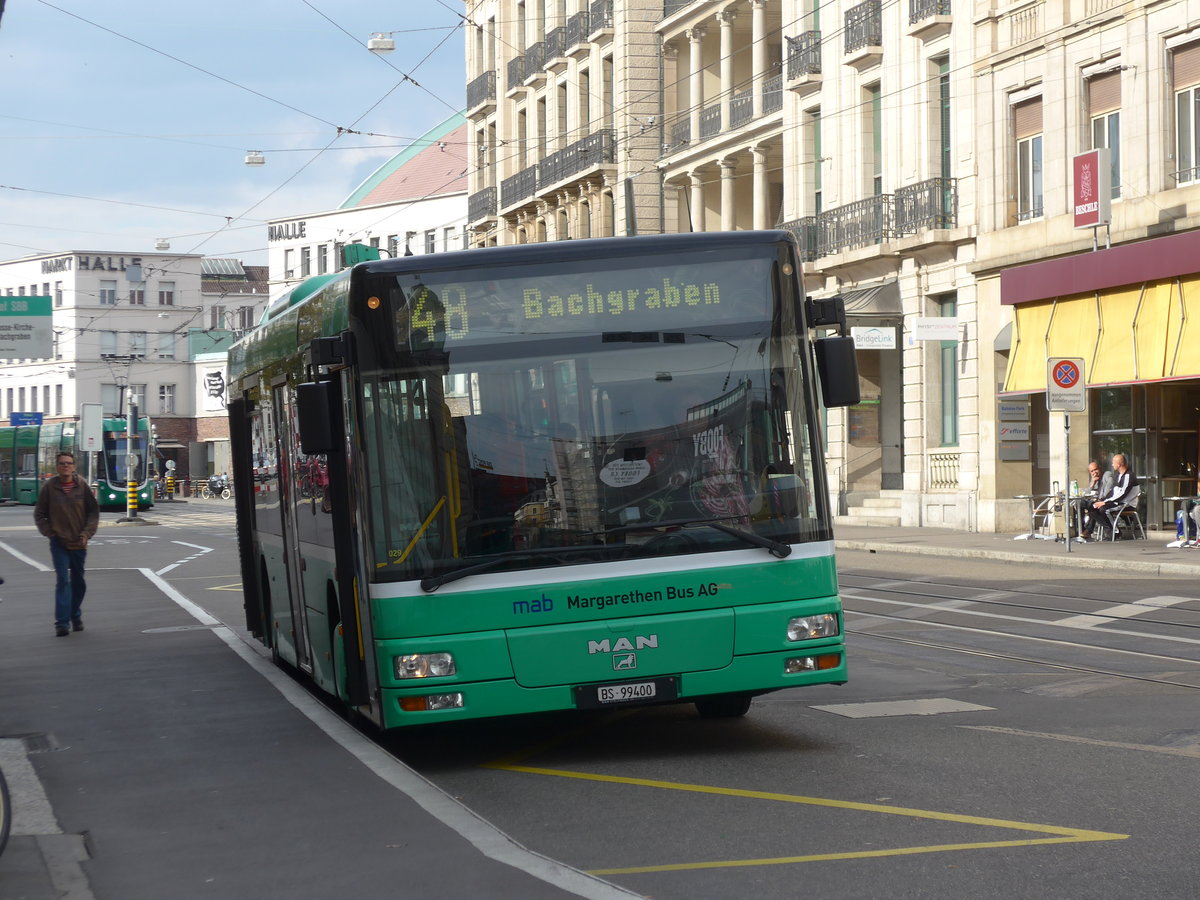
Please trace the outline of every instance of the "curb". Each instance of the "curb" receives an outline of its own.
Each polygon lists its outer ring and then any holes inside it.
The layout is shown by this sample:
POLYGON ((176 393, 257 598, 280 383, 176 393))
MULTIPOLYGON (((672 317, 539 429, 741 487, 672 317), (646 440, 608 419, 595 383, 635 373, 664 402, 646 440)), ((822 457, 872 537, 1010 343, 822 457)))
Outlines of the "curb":
POLYGON ((1083 558, 1041 556, 975 548, 955 548, 924 545, 904 545, 858 540, 835 540, 835 549, 901 553, 914 555, 947 556, 997 560, 1071 568, 1108 569, 1131 573, 1166 576, 1182 576, 1195 577, 1200 571, 1200 566, 1179 563, 1083 558))

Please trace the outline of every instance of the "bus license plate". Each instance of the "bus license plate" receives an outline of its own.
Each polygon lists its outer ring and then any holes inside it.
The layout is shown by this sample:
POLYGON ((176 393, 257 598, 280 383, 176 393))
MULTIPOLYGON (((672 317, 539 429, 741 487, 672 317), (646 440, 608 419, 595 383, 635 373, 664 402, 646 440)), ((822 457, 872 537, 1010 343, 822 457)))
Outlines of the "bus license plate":
POLYGON ((650 699, 656 697, 656 686, 654 682, 641 682, 634 683, 597 687, 597 698, 599 703, 603 704, 650 699))
POLYGON ((675 699, 677 695, 675 678, 663 678, 644 681, 582 686, 575 688, 577 708, 595 708, 619 704, 671 700, 675 699))

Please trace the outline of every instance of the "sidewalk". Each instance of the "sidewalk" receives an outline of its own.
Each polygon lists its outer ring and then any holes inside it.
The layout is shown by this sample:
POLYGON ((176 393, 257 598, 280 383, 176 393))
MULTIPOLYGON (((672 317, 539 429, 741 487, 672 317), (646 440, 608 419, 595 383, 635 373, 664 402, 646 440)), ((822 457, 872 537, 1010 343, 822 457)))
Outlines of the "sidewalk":
POLYGON ((84 632, 56 639, 48 620, 53 573, 13 566, 6 576, 0 612, 0 758, 13 793, 16 815, 8 847, 0 858, 0 900, 199 900, 216 897, 286 897, 305 900, 335 896, 382 897, 400 895, 557 900, 570 897, 616 900, 636 895, 524 849, 357 733, 222 624, 190 613, 153 579, 124 570, 89 570, 84 632))
POLYGON ((1180 576, 1200 576, 1200 549, 1166 547, 1176 539, 1174 531, 1147 531, 1147 540, 1128 540, 1109 542, 1071 543, 1069 551, 1065 543, 1038 539, 1016 540, 1015 534, 973 533, 941 528, 906 527, 841 526, 834 529, 837 550, 857 550, 988 559, 1093 569, 1101 568, 1129 574, 1180 576))

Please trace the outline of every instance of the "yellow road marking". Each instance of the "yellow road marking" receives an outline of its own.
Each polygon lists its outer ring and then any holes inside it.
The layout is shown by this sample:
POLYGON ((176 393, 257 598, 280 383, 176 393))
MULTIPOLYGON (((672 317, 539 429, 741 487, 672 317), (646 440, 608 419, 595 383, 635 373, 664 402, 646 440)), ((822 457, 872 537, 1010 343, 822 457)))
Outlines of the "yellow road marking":
MULTIPOLYGON (((1125 840, 1129 835, 911 808, 778 793, 626 777, 517 765, 514 760, 532 755, 537 750, 529 750, 485 764, 485 768, 598 782, 834 808, 1022 831, 1055 836, 1017 840, 935 845, 758 859, 710 861, 589 870, 592 875, 608 875, 788 864, 805 862, 871 858, 940 852, 1067 843, 1125 840)), ((561 739, 549 743, 561 743, 561 739)))

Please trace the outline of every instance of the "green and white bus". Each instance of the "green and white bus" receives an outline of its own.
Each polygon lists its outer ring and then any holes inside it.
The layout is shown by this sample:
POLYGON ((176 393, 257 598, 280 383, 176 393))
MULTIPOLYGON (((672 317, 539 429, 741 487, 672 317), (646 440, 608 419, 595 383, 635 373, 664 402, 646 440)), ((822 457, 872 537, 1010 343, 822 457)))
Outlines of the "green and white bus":
POLYGON ((272 301, 260 325, 231 349, 230 427, 247 625, 277 658, 382 728, 479 717, 648 703, 693 702, 703 715, 741 716, 756 694, 847 679, 827 484, 822 459, 820 394, 827 406, 858 402, 852 339, 825 331, 845 325, 840 301, 805 301, 793 238, 783 231, 687 234, 532 244, 369 261, 332 276, 319 276, 272 301))

